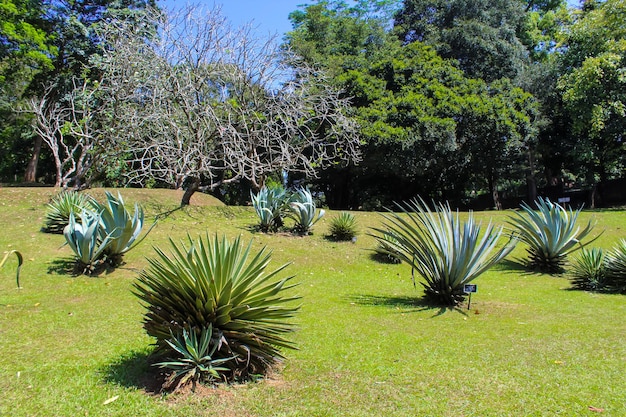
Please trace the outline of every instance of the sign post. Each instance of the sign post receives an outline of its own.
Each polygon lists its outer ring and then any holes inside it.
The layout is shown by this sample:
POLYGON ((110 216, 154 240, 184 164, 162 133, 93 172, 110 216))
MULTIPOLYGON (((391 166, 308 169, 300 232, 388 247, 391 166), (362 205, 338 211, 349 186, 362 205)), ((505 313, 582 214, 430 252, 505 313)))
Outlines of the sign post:
POLYGON ((464 284, 464 293, 469 294, 468 305, 468 310, 470 309, 471 303, 471 297, 472 293, 476 293, 477 291, 477 285, 475 284, 464 284))

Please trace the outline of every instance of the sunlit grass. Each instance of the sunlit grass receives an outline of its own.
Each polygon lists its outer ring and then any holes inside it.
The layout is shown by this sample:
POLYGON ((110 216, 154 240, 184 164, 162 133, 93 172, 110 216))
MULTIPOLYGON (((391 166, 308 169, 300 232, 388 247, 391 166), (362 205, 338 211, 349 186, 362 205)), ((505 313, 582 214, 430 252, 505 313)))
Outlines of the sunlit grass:
MULTIPOLYGON (((0 189, 0 251, 18 249, 24 256, 20 290, 15 289, 14 260, 10 258, 0 273, 0 416, 208 416, 565 416, 596 415, 589 407, 603 409, 603 416, 626 416, 626 296, 571 291, 567 275, 556 277, 528 273, 507 261, 477 278, 478 292, 472 296, 471 308, 437 309, 421 303, 421 287, 413 288, 406 265, 381 264, 370 258, 375 241, 361 232, 355 244, 326 239, 332 212, 316 224, 313 235, 304 237, 253 232, 256 217, 251 207, 224 207, 202 195, 197 205, 164 215, 146 240, 123 258, 126 264, 113 272, 95 277, 73 277, 65 272, 72 256, 68 247, 62 247, 63 237, 39 232, 52 189, 0 189), (244 386, 227 387, 198 396, 146 394, 145 363, 152 342, 141 327, 143 309, 131 292, 133 279, 154 253, 152 246, 168 247, 167 238, 180 239, 208 232, 253 239, 255 248, 266 246, 274 251, 270 267, 292 262, 285 272, 297 276, 296 294, 303 296, 294 339, 300 350, 285 352, 286 362, 270 380, 244 386)), ((176 209, 180 198, 171 191, 121 190, 126 202, 145 201, 147 223, 157 214, 176 209)), ((625 211, 582 212, 581 222, 594 215, 604 233, 592 246, 609 248, 624 236, 625 211)), ((354 212, 361 231, 381 224, 380 214, 354 212)), ((478 219, 504 225, 507 213, 477 212, 478 219)), ((524 256, 525 248, 520 245, 509 258, 524 256)))

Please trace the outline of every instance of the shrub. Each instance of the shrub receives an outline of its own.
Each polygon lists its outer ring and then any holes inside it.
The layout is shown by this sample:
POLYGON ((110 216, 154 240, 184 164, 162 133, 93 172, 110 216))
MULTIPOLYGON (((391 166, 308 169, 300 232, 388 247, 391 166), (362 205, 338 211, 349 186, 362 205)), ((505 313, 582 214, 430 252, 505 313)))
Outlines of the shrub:
POLYGON ((540 197, 536 203, 538 211, 534 211, 528 204, 522 203, 522 213, 516 212, 514 217, 509 217, 509 223, 516 228, 520 239, 528 245, 527 251, 529 258, 526 264, 528 268, 551 274, 563 272, 567 255, 581 248, 594 241, 597 237, 583 245, 581 241, 590 233, 593 228, 591 221, 581 230, 577 225, 577 219, 582 209, 573 212, 570 208, 569 212, 560 206, 540 197))
POLYGON ((171 335, 171 339, 165 340, 175 354, 177 356, 169 361, 157 363, 153 365, 168 369, 173 371, 169 377, 165 384, 165 388, 169 388, 176 384, 184 384, 191 379, 192 385, 192 391, 195 391, 197 382, 211 383, 220 378, 219 372, 224 371, 228 371, 228 368, 222 367, 221 365, 235 358, 233 357, 218 359, 214 359, 215 352, 220 348, 222 341, 221 335, 214 339, 211 325, 201 331, 199 336, 196 336, 196 332, 183 329, 182 334, 177 336, 171 335))
POLYGON ((391 239, 385 240, 379 235, 372 235, 381 242, 390 245, 392 249, 388 253, 392 254, 408 264, 426 281, 423 285, 426 298, 441 304, 456 305, 465 299, 464 285, 472 281, 489 268, 502 259, 514 248, 514 241, 510 240, 508 245, 496 250, 496 245, 503 232, 502 227, 495 231, 490 221, 483 233, 479 225, 475 223, 471 211, 467 222, 460 222, 458 211, 455 216, 448 205, 437 204, 433 213, 422 200, 414 199, 407 203, 397 205, 403 214, 391 212, 383 215, 385 229, 374 229, 383 236, 387 233, 398 242, 393 244, 391 239))
POLYGON ((582 290, 597 291, 605 290, 607 285, 606 278, 605 255, 603 250, 599 248, 593 248, 588 250, 584 247, 579 257, 574 263, 570 280, 574 288, 582 290))
POLYGON ((290 212, 289 216, 296 221, 293 230, 296 234, 304 235, 310 233, 313 225, 323 217, 325 212, 322 208, 316 213, 316 205, 310 192, 306 189, 301 188, 294 192, 289 202, 290 212))
POLYGON ((23 257, 21 253, 15 250, 10 250, 12 251, 7 252, 4 256, 0 262, 0 268, 3 266, 11 254, 15 254, 18 260, 18 265, 16 271, 16 284, 18 289, 20 289, 21 288, 20 283, 20 271, 23 264, 23 257))
POLYGON ((47 206, 48 210, 45 217, 45 222, 42 231, 49 233, 56 233, 61 234, 68 223, 70 214, 74 213, 75 218, 80 221, 80 214, 84 210, 93 208, 95 201, 90 195, 74 191, 63 191, 56 195, 47 206))
POLYGON ((266 232, 275 231, 283 226, 283 219, 288 206, 288 201, 289 197, 285 189, 281 187, 271 187, 273 188, 262 187, 257 194, 250 193, 252 204, 260 220, 259 227, 261 231, 266 232))
POLYGON ((617 246, 608 253, 606 257, 606 279, 607 289, 612 292, 626 293, 626 240, 622 239, 617 245, 617 246))
POLYGON ((226 365, 231 371, 231 379, 262 373, 282 358, 280 348, 294 348, 293 343, 285 339, 284 335, 293 331, 295 327, 287 321, 300 308, 292 303, 298 298, 285 296, 284 292, 293 286, 288 284, 292 278, 274 279, 287 265, 269 273, 264 272, 270 261, 271 254, 263 247, 255 256, 250 253, 252 242, 244 248, 238 236, 232 243, 225 238, 214 237, 213 241, 208 237, 194 241, 189 237, 188 246, 183 243, 180 247, 172 242, 171 256, 156 248, 158 258, 149 260, 149 267, 141 273, 135 285, 135 293, 145 304, 147 311, 144 320, 144 327, 149 335, 156 338, 158 347, 168 349, 167 341, 172 334, 179 334, 185 329, 201 337, 202 331, 211 328, 223 336, 223 343, 215 353, 215 359, 237 356, 226 365))
POLYGON ((330 237, 335 240, 343 241, 351 240, 357 236, 356 219, 353 214, 347 212, 343 212, 331 219, 329 231, 330 231, 330 237))

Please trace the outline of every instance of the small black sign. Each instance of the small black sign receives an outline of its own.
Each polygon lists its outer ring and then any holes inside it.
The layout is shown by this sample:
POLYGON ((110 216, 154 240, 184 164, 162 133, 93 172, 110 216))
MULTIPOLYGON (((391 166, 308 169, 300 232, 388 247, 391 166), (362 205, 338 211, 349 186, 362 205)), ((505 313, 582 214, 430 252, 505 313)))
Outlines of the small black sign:
POLYGON ((477 291, 477 284, 465 284, 464 287, 464 293, 470 294, 471 293, 476 293, 477 291))

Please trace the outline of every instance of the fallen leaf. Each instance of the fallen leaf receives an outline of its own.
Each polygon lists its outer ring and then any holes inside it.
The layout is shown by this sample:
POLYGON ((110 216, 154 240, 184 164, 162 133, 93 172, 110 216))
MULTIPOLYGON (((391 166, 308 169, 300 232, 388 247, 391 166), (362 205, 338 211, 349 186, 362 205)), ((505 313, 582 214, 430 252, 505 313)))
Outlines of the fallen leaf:
POLYGON ((591 406, 588 407, 589 411, 601 413, 604 412, 604 409, 591 406))
POLYGON ((37 302, 39 303, 35 303, 34 306, 36 307, 41 305, 41 303, 37 302))
POLYGON ((110 398, 105 401, 104 401, 102 405, 107 405, 115 401, 120 397, 118 396, 114 396, 110 398))
POLYGON ((563 365, 564 363, 564 361, 556 360, 555 359, 554 363, 559 365, 563 365))

